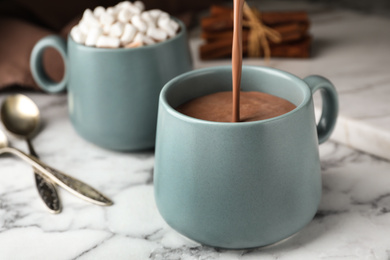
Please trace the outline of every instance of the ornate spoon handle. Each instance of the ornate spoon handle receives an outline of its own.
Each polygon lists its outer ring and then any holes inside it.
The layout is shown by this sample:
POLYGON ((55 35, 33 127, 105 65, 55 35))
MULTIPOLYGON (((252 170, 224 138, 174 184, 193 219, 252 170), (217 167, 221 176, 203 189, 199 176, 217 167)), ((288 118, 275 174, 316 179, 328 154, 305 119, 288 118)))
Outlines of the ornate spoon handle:
MULTIPOLYGON (((61 212, 61 205, 59 196, 57 190, 56 185, 49 179, 40 175, 35 167, 33 167, 34 171, 34 177, 37 189, 40 196, 42 200, 47 207, 51 213, 53 213, 57 214, 61 212)), ((27 139, 26 142, 27 142, 30 155, 35 156, 33 157, 39 158, 36 152, 31 143, 31 140, 27 139)))

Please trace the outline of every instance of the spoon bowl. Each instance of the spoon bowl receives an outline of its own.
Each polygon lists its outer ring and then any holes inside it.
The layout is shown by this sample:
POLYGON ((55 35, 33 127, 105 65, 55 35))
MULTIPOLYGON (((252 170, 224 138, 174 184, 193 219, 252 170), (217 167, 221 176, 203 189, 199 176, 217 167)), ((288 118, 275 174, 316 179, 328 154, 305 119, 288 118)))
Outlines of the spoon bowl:
POLYGON ((7 130, 17 136, 23 138, 29 139, 33 137, 37 132, 39 128, 40 124, 40 114, 39 110, 37 106, 31 99, 26 96, 19 94, 7 97, 1 108, 1 118, 4 125, 7 130))

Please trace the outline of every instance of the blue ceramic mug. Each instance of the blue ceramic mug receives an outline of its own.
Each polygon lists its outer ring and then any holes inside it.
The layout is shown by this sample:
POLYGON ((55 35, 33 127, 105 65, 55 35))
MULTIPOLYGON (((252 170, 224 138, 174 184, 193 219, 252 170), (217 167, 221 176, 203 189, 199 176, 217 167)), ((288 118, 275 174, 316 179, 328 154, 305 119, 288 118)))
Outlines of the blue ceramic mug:
POLYGON ((335 89, 327 79, 319 76, 310 76, 302 80, 291 74, 271 68, 243 66, 241 90, 265 92, 288 100, 297 106, 294 110, 280 116, 255 122, 229 123, 212 122, 193 118, 180 113, 174 108, 192 99, 220 91, 231 91, 231 67, 214 67, 189 72, 177 77, 166 84, 160 95, 154 171, 155 197, 158 208, 162 216, 170 226, 189 238, 204 244, 217 247, 236 249, 258 247, 274 243, 290 236, 310 222, 317 210, 321 195, 321 174, 318 145, 328 139, 335 125, 338 112, 338 101, 335 89), (321 90, 323 105, 322 116, 316 126, 312 96, 316 90, 321 90))
POLYGON ((146 149, 154 147, 158 105, 158 96, 163 85, 176 76, 192 69, 192 65, 185 26, 179 20, 180 31, 175 37, 153 45, 130 49, 121 48, 113 49, 89 47, 76 43, 68 36, 67 44, 62 38, 55 36, 49 36, 39 41, 35 46, 31 54, 30 65, 34 79, 43 90, 53 93, 67 89, 70 119, 77 132, 88 141, 105 148, 125 151, 146 149), (54 82, 46 75, 42 65, 42 54, 47 47, 54 47, 61 55, 65 64, 65 74, 61 82, 54 82))

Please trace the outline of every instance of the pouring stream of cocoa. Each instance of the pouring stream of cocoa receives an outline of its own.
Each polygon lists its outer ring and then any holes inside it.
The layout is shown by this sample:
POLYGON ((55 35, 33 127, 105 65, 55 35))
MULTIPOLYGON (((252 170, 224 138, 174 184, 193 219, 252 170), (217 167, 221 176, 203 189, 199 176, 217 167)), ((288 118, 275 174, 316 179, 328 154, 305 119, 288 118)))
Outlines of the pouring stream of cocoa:
POLYGON ((234 12, 233 14, 234 18, 234 22, 232 52, 232 69, 233 101, 232 122, 240 122, 240 108, 239 110, 240 102, 240 89, 242 66, 242 26, 243 10, 244 0, 234 0, 234 12))
POLYGON ((234 0, 234 5, 233 20, 234 24, 232 44, 232 91, 224 91, 211 94, 196 98, 182 104, 175 109, 180 112, 191 117, 204 120, 219 122, 245 122, 262 120, 282 115, 294 109, 296 106, 287 100, 282 98, 258 91, 249 91, 241 92, 242 56, 242 35, 243 15, 248 7, 243 0, 234 0))

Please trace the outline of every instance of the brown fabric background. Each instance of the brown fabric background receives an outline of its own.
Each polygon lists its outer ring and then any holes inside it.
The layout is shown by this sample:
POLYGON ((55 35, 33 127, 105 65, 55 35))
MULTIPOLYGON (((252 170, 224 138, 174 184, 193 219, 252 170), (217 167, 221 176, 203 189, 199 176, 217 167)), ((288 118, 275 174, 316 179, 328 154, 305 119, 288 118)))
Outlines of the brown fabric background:
MULTIPOLYGON (((38 88, 32 77, 29 67, 29 59, 32 49, 38 40, 45 36, 55 33, 64 36, 68 33, 71 27, 76 23, 83 12, 87 8, 92 9, 98 5, 106 7, 114 5, 121 1, 105 0, 72 0, 64 1, 42 0, 0 0, 0 90, 16 86, 34 89, 38 88)), ((212 4, 221 2, 224 0, 198 0, 194 1, 172 0, 143 0, 147 9, 159 8, 182 19, 188 25, 192 13, 206 8, 212 4)), ((44 53, 44 65, 49 76, 56 80, 60 80, 63 72, 63 64, 58 53, 49 49, 44 53)))

